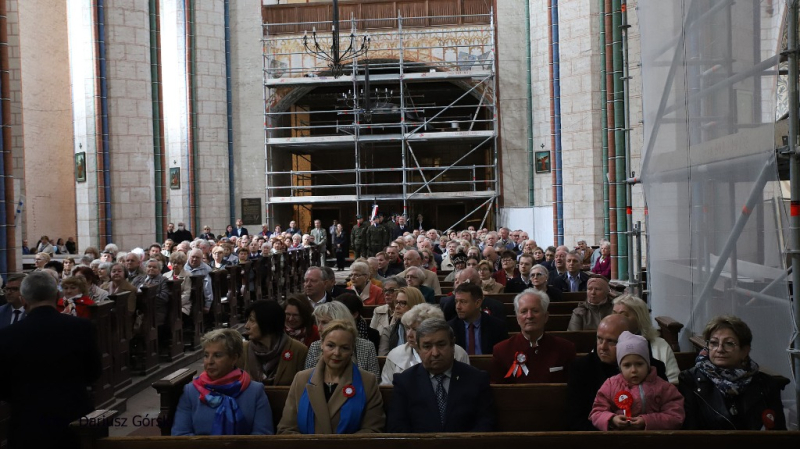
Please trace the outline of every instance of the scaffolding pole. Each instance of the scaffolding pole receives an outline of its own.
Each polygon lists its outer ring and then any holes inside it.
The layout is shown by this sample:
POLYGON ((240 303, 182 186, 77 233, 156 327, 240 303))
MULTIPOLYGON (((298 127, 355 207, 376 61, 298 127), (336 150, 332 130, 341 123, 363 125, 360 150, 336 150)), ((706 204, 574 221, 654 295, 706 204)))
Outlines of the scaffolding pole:
MULTIPOLYGON (((790 161, 790 224, 791 246, 790 250, 792 271, 792 304, 794 323, 794 334, 790 354, 795 379, 795 396, 797 407, 800 407, 800 383, 797 378, 800 373, 800 336, 797 325, 800 320, 800 303, 797 299, 797 290, 800 286, 800 269, 795 269, 800 266, 800 154, 798 150, 798 53, 798 0, 790 0, 788 11, 788 34, 787 51, 788 55, 789 113, 789 126, 788 145, 791 156, 790 161)), ((797 426, 800 427, 800 413, 797 413, 797 426)))

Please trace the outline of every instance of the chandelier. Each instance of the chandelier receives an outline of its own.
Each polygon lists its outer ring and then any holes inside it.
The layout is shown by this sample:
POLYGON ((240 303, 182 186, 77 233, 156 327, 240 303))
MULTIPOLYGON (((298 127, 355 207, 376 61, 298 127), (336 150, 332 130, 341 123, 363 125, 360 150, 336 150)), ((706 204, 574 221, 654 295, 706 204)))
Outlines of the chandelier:
POLYGON ((331 43, 331 47, 326 49, 321 46, 317 39, 316 27, 313 27, 312 32, 311 39, 309 39, 307 32, 304 32, 303 40, 303 44, 307 53, 319 59, 327 61, 333 77, 337 78, 343 75, 345 62, 353 60, 366 54, 368 50, 370 42, 370 36, 366 34, 360 38, 355 35, 355 23, 352 24, 348 42, 345 42, 348 46, 342 53, 341 49, 339 19, 338 0, 333 0, 333 13, 331 43), (360 45, 357 44, 360 39, 360 45))

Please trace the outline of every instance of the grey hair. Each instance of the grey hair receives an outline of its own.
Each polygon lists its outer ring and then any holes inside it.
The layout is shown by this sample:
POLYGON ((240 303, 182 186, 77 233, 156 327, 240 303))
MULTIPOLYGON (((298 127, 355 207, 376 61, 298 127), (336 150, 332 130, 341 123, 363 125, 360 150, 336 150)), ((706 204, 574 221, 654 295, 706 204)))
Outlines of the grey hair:
POLYGON ((112 262, 102 262, 99 266, 99 268, 107 271, 110 272, 110 270, 113 264, 112 262))
POLYGON ((50 301, 55 302, 58 298, 58 285, 55 278, 49 273, 44 271, 35 271, 28 274, 22 281, 20 288, 20 295, 26 302, 31 304, 50 301))
POLYGON ((108 251, 114 254, 117 254, 119 251, 119 249, 117 245, 113 243, 109 243, 104 247, 104 251, 108 251))
POLYGON ((424 272, 420 267, 412 266, 406 270, 406 274, 413 273, 418 276, 420 276, 421 281, 424 281, 426 277, 424 272))
POLYGON ((370 269, 368 264, 363 262, 353 262, 350 267, 351 273, 357 272, 364 273, 368 275, 370 275, 370 269))
POLYGON ((88 265, 92 268, 99 267, 103 262, 99 259, 95 259, 88 265))
POLYGON ((418 343, 425 337, 441 331, 447 331, 452 346, 455 344, 455 335, 452 328, 450 326, 443 318, 428 318, 420 323, 416 330, 416 338, 418 343))
POLYGON ((532 267, 531 272, 536 271, 543 273, 546 280, 549 276, 549 272, 546 267, 540 264, 537 264, 532 267))
POLYGON ((427 303, 424 303, 413 306, 408 312, 404 313, 401 319, 401 322, 405 328, 409 328, 414 324, 430 318, 435 318, 444 319, 444 314, 440 307, 427 303))
POLYGON ((399 276, 393 276, 388 278, 383 281, 384 287, 387 282, 392 282, 396 284, 398 288, 407 287, 408 285, 404 278, 403 278, 399 276))
POLYGON ((327 275, 322 279, 325 280, 334 280, 335 278, 335 273, 332 268, 327 266, 320 267, 320 269, 327 275))
POLYGON ((313 311, 313 316, 317 319, 324 317, 328 317, 332 320, 341 320, 349 322, 353 326, 355 326, 355 321, 350 311, 344 303, 340 301, 333 301, 320 304, 315 307, 313 311))
POLYGON ((522 297, 529 295, 535 296, 540 299, 541 306, 544 311, 547 311, 549 307, 550 299, 548 295, 544 292, 537 290, 533 288, 529 288, 516 295, 513 301, 514 306, 515 314, 519 312, 519 303, 522 297))
POLYGON ((325 270, 321 267, 315 266, 311 266, 306 270, 306 274, 312 271, 312 270, 320 272, 321 280, 326 281, 330 279, 330 278, 326 270, 325 270))
POLYGON ((158 266, 159 271, 161 271, 163 268, 163 264, 159 259, 155 258, 151 258, 145 263, 145 267, 152 262, 156 262, 158 266))
POLYGON ((223 343, 226 353, 230 356, 236 356, 241 360, 243 356, 243 339, 241 334, 236 330, 228 328, 223 328, 221 329, 215 329, 204 334, 201 340, 201 345, 204 349, 211 343, 223 343))

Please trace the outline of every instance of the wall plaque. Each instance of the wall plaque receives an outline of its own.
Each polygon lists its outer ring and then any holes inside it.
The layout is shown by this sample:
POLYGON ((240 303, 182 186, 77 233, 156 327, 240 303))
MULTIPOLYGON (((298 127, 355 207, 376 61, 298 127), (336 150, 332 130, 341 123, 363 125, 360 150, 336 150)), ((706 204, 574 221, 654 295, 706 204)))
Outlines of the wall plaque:
POLYGON ((242 220, 244 224, 253 224, 262 225, 262 214, 263 204, 261 198, 242 198, 241 200, 242 220))

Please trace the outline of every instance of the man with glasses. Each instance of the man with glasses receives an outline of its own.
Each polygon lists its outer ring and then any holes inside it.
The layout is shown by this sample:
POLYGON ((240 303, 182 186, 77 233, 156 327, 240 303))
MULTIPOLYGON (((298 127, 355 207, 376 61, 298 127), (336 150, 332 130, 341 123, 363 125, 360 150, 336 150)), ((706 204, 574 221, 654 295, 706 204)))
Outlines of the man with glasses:
POLYGON ((27 316, 25 308, 25 303, 20 294, 20 286, 26 275, 22 273, 17 273, 9 276, 5 289, 5 296, 7 303, 0 307, 0 329, 4 328, 17 323, 22 320, 27 316))
POLYGON ((215 236, 212 232, 211 234, 211 230, 210 226, 204 226, 203 229, 203 233, 199 234, 199 238, 210 241, 214 241, 216 240, 215 236))
MULTIPOLYGON (((607 379, 620 373, 616 358, 616 345, 621 332, 630 330, 630 322, 626 317, 620 314, 612 314, 603 319, 597 329, 596 349, 584 356, 574 360, 569 368, 568 374, 567 421, 571 431, 592 431, 599 430, 594 427, 589 418, 597 392, 607 379)), ((665 364, 651 356, 649 365, 656 368, 658 376, 667 381, 665 364)))

